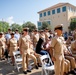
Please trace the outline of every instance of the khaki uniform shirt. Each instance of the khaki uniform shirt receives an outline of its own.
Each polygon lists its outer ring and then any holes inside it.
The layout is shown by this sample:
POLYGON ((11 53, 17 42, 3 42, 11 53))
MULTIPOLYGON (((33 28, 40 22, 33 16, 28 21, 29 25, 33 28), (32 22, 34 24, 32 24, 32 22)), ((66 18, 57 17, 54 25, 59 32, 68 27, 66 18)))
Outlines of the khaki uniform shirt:
POLYGON ((9 46, 9 52, 12 57, 13 55, 13 51, 16 51, 17 49, 17 42, 16 38, 11 38, 11 40, 10 38, 8 42, 9 46))
POLYGON ((45 39, 48 39, 50 37, 50 33, 49 32, 45 32, 45 39))
POLYGON ((35 48, 36 46, 36 45, 39 40, 39 34, 34 34, 33 37, 33 42, 35 48))
POLYGON ((71 44, 71 40, 69 39, 67 39, 66 44, 69 45, 71 44))
POLYGON ((0 39, 0 48, 1 50, 3 46, 3 42, 1 37, 0 39))
POLYGON ((74 36, 74 40, 76 40, 76 32, 75 30, 73 34, 74 36))
POLYGON ((72 53, 75 53, 76 55, 76 49, 75 51, 76 47, 76 41, 73 41, 71 44, 71 49, 72 53))
POLYGON ((53 54, 54 56, 59 55, 63 55, 64 57, 64 39, 61 35, 60 37, 57 36, 53 38, 51 42, 51 47, 55 48, 54 49, 53 53, 54 52, 53 54))
POLYGON ((3 36, 2 38, 3 44, 3 50, 5 50, 6 46, 6 40, 3 36))
POLYGON ((30 36, 28 35, 24 36, 22 36, 19 40, 19 48, 22 50, 20 51, 28 52, 30 41, 30 36))

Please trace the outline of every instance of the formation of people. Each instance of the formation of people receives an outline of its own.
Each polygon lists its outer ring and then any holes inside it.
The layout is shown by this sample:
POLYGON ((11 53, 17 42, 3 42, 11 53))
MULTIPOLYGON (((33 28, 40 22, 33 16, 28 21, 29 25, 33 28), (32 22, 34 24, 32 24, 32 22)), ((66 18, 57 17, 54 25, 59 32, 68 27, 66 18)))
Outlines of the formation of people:
POLYGON ((41 66, 40 56, 48 54, 50 55, 50 57, 54 63, 54 68, 55 66, 54 72, 55 70, 55 75, 67 75, 71 73, 74 74, 76 74, 76 62, 75 64, 76 56, 76 29, 70 33, 65 32, 64 34, 63 31, 63 26, 61 25, 57 25, 54 29, 54 33, 47 28, 43 30, 37 31, 39 30, 35 29, 31 32, 29 32, 29 28, 23 28, 23 29, 22 33, 19 33, 17 28, 15 32, 12 32, 11 28, 10 30, 9 28, 7 33, 0 32, 0 60, 5 59, 5 57, 8 61, 8 54, 11 58, 11 62, 14 66, 14 59, 13 52, 17 50, 19 50, 21 54, 22 58, 23 73, 26 74, 28 73, 26 72, 31 72, 31 71, 28 67, 29 62, 29 58, 30 58, 34 61, 35 65, 35 68, 38 69, 38 67, 42 67, 41 66))

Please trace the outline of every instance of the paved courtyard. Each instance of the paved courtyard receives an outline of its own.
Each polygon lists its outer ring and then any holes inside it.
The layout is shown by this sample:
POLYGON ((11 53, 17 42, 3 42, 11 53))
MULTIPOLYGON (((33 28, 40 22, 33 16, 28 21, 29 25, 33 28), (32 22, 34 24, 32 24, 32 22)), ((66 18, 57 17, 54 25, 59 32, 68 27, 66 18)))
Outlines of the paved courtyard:
MULTIPOLYGON (((8 64, 6 60, 2 60, 4 61, 0 61, 0 75, 26 75, 24 74, 23 73, 21 68, 19 73, 17 70, 13 67, 15 66, 12 66, 9 62, 8 64)), ((27 74, 28 75, 41 75, 41 70, 42 68, 37 69, 39 70, 33 69, 32 68, 32 72, 27 74)), ((49 74, 52 75, 54 74, 49 74)), ((72 75, 71 73, 70 75, 72 75)))
MULTIPOLYGON (((15 67, 10 64, 11 63, 6 63, 8 62, 4 60, 5 61, 0 61, 0 75, 24 75, 22 71, 22 70, 21 68, 19 73, 18 71, 14 68, 15 67)), ((33 69, 32 68, 32 72, 27 74, 28 75, 41 75, 41 68, 37 69, 39 70, 33 69)))

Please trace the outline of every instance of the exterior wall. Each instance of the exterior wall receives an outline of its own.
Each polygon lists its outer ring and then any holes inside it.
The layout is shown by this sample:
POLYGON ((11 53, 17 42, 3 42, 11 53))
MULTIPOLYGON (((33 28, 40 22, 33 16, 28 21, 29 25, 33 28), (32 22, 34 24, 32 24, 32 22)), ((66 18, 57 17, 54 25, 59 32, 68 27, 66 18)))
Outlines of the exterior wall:
MULTIPOLYGON (((66 11, 64 12, 62 12, 62 8, 63 6, 60 7, 57 7, 61 9, 61 12, 59 13, 57 13, 57 8, 54 8, 56 12, 55 14, 52 14, 52 10, 53 9, 47 10, 51 12, 51 15, 48 16, 46 13, 46 16, 41 15, 43 16, 39 18, 39 21, 43 21, 41 22, 49 20, 51 21, 51 30, 54 31, 54 27, 59 24, 63 24, 63 27, 64 31, 63 32, 67 31, 68 33, 68 28, 70 24, 70 20, 72 16, 76 16, 76 12, 73 12, 69 11, 69 7, 71 7, 75 9, 76 7, 72 6, 74 5, 69 4, 65 5, 64 6, 66 6, 66 11)), ((44 12, 40 12, 43 13, 44 13, 44 12)), ((48 11, 44 11, 46 12, 48 11)))
POLYGON ((76 16, 76 8, 70 5, 67 6, 68 11, 67 15, 68 14, 67 20, 68 18, 68 27, 70 25, 71 19, 72 18, 75 16, 76 16), (71 10, 74 9, 75 9, 75 11, 71 10))
POLYGON ((52 24, 52 31, 53 31, 56 25, 63 24, 64 31, 67 31, 67 27, 66 29, 67 25, 67 20, 66 15, 67 17, 66 12, 62 12, 64 13, 60 13, 58 14, 52 15, 52 20, 51 18, 52 24))

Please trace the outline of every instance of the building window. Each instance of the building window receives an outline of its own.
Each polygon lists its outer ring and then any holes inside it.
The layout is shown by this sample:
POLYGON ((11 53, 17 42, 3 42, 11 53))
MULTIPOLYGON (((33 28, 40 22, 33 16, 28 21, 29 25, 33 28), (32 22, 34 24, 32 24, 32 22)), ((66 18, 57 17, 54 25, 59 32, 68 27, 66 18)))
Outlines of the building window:
POLYGON ((76 10, 75 8, 75 12, 76 14, 76 10))
POLYGON ((60 13, 60 8, 58 8, 57 11, 57 13, 60 13))
POLYGON ((69 11, 71 11, 71 7, 68 7, 69 11))
POLYGON ((55 14, 55 10, 52 10, 52 14, 55 14))
POLYGON ((68 5, 68 11, 70 11, 70 7, 68 5))
POLYGON ((66 6, 62 7, 62 12, 65 12, 66 10, 66 6))
POLYGON ((50 15, 50 11, 48 11, 48 15, 50 15))
POLYGON ((38 27, 41 27, 42 23, 40 22, 38 22, 38 27))
POLYGON ((73 12, 75 12, 75 9, 73 9, 73 12))
POLYGON ((71 11, 72 13, 72 9, 71 7, 71 11))
POLYGON ((75 9, 72 10, 75 12, 75 9))
POLYGON ((50 21, 48 21, 46 22, 50 25, 51 24, 50 21))
POLYGON ((44 12, 44 16, 46 16, 46 12, 44 12))
POLYGON ((72 7, 72 12, 74 12, 74 9, 72 7))
POLYGON ((76 13, 76 8, 75 11, 76 13))
POLYGON ((40 17, 42 17, 42 13, 40 13, 40 17))
POLYGON ((74 12, 74 10, 75 9, 71 8, 71 11, 74 12))

